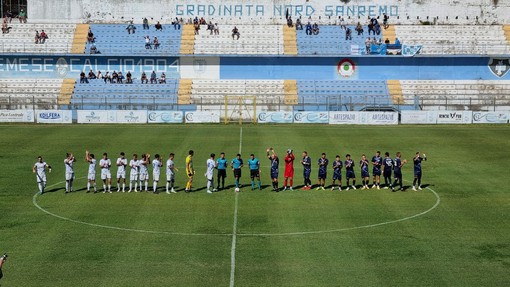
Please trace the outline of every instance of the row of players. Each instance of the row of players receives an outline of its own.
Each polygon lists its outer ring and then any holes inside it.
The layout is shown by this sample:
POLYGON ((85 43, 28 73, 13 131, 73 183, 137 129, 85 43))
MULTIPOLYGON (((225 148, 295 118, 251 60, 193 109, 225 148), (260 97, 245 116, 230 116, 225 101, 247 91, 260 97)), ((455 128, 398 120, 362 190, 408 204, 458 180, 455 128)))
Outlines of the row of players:
MULTIPOLYGON (((381 185, 380 176, 384 177, 385 189, 391 188, 393 192, 398 185, 403 192, 402 177, 402 167, 407 163, 407 159, 401 159, 401 153, 397 152, 393 160, 386 151, 384 159, 378 150, 369 163, 365 154, 361 155, 360 164, 362 182, 361 189, 369 189, 369 165, 372 164, 373 183, 372 188, 380 189, 381 185), (392 172, 394 177, 394 182, 392 183, 392 172)), ((128 192, 148 191, 149 173, 148 167, 152 164, 153 172, 153 181, 152 192, 157 193, 159 179, 163 160, 157 153, 151 163, 151 155, 147 153, 142 155, 140 160, 135 153, 129 162, 130 172, 128 192)), ((207 192, 211 193, 225 188, 225 180, 227 174, 228 161, 222 151, 217 161, 213 152, 206 163, 207 192), (214 170, 217 170, 217 186, 214 185, 214 170)), ((345 165, 347 182, 346 191, 351 188, 356 189, 356 176, 354 171, 355 163, 350 154, 347 154, 343 162, 337 154, 332 164, 333 173, 331 189, 342 190, 342 169, 345 165)), ((111 161, 105 152, 99 163, 103 185, 103 193, 112 193, 111 161)), ((283 190, 293 190, 294 167, 295 155, 290 148, 284 158, 285 165, 283 190)), ((117 192, 126 192, 126 169, 129 161, 125 158, 125 153, 121 152, 116 162, 117 170, 117 192)), ((268 148, 265 153, 270 161, 270 173, 273 190, 278 192, 279 158, 273 148, 268 148)), ((175 174, 178 170, 174 162, 174 154, 170 153, 166 163, 166 194, 175 193, 175 174)), ((252 154, 247 162, 250 171, 251 185, 252 190, 261 189, 260 172, 260 160, 252 154)), ((33 168, 37 180, 40 193, 44 193, 46 182, 46 168, 51 172, 51 167, 39 156, 33 168)), ((65 167, 66 193, 73 191, 75 156, 71 153, 67 153, 64 161, 65 167)), ((86 151, 84 160, 89 164, 87 190, 97 192, 96 183, 96 160, 94 155, 86 151)), ((421 190, 422 161, 427 160, 426 154, 421 155, 417 151, 413 159, 414 167, 414 173, 413 190, 421 190)), ((318 160, 318 184, 316 190, 325 189, 329 162, 324 152, 318 160)), ((307 190, 312 189, 311 176, 312 161, 305 150, 300 161, 303 167, 304 184, 302 189, 307 190)), ((235 180, 235 191, 239 192, 242 173, 244 162, 239 153, 230 163, 235 180)), ((195 172, 193 165, 194 150, 190 150, 186 159, 186 174, 188 178, 184 192, 190 192, 195 172)))

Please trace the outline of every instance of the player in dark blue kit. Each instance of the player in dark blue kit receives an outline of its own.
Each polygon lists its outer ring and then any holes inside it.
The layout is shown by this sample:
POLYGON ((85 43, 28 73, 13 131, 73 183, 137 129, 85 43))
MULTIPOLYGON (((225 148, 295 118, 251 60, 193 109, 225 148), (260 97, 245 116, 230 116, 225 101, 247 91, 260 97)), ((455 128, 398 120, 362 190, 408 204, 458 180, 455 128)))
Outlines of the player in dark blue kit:
POLYGON ((259 191, 261 189, 260 174, 260 163, 258 159, 253 155, 255 154, 251 154, 250 157, 248 161, 248 165, 250 170, 251 184, 252 190, 256 189, 255 188, 255 178, 257 179, 258 183, 258 187, 259 191))
POLYGON ((367 159, 365 154, 362 154, 362 156, 360 162, 361 171, 362 185, 362 189, 369 189, 368 185, 369 183, 369 176, 370 178, 369 171, 369 163, 367 159))
POLYGON ((351 158, 350 154, 346 154, 346 159, 344 163, 346 170, 346 174, 347 186, 346 190, 348 190, 352 187, 354 189, 356 189, 356 179, 354 170, 354 166, 355 166, 354 162, 351 158), (350 182, 351 178, 353 181, 353 183, 350 187, 350 182))
POLYGON ((375 188, 380 189, 380 180, 381 172, 382 158, 380 155, 380 151, 377 151, 375 156, 372 157, 373 171, 372 170, 373 176, 373 184, 372 188, 375 188))
POLYGON ((311 159, 306 151, 304 151, 302 155, 302 158, 301 163, 303 166, 304 186, 302 189, 305 190, 309 190, 312 188, 312 184, 310 179, 311 171, 311 159))
POLYGON ((320 189, 324 190, 325 182, 325 181, 327 177, 327 168, 329 161, 326 157, 326 153, 322 153, 321 158, 319 158, 318 163, 319 167, 318 172, 318 184, 319 186, 315 189, 319 190, 320 189))
POLYGON ((236 188, 236 192, 240 187, 240 179, 242 174, 241 173, 241 169, 243 166, 243 161, 240 154, 237 154, 235 158, 231 161, 231 166, 236 180, 235 184, 236 188))
POLYGON ((279 192, 278 183, 279 168, 278 170, 279 163, 279 159, 275 152, 273 148, 269 148, 265 151, 267 152, 267 156, 270 161, 271 165, 270 164, 271 168, 270 171, 273 189, 273 191, 278 192, 279 192))
POLYGON ((392 187, 391 177, 393 168, 393 161, 390 157, 389 152, 385 152, 385 157, 384 157, 382 165, 383 165, 383 173, 385 184, 384 190, 389 188, 392 187))
POLYGON ((220 155, 220 158, 218 158, 217 163, 217 171, 218 169, 217 177, 218 181, 217 179, 218 184, 217 189, 220 190, 220 182, 221 184, 221 189, 224 189, 225 185, 225 179, 227 175, 226 171, 227 167, 227 159, 225 158, 225 154, 223 151, 220 155))
POLYGON ((332 186, 331 190, 334 190, 335 188, 335 183, 337 179, 338 181, 338 190, 342 190, 341 174, 342 166, 343 168, 343 163, 341 160, 339 155, 336 155, 335 160, 332 165, 333 169, 333 173, 332 186))
POLYGON ((418 184, 418 190, 422 190, 421 185, 422 171, 421 162, 427 160, 427 158, 425 154, 423 154, 423 157, 420 157, 420 153, 416 152, 414 159, 413 157, 414 167, 414 175, 413 186, 413 190, 416 191, 416 184, 418 184))
POLYGON ((399 184, 401 192, 402 191, 404 191, 402 180, 402 172, 401 172, 403 165, 407 163, 407 159, 401 160, 401 154, 402 153, 398 152, 396 153, 396 157, 394 160, 394 182, 392 186, 392 191, 395 192, 395 187, 399 184))

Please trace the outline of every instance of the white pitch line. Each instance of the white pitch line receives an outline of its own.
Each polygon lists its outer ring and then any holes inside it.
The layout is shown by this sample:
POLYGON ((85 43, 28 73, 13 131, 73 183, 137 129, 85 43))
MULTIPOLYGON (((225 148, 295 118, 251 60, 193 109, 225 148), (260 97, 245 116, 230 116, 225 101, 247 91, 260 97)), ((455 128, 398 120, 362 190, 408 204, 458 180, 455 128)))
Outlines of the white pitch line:
MULTIPOLYGON (((238 193, 236 191, 235 196, 234 218, 233 223, 232 239, 231 252, 231 265, 230 278, 230 282, 229 286, 234 287, 235 283, 235 279, 236 257, 236 248, 237 234, 238 200, 238 193)), ((240 135, 239 154, 241 154, 242 150, 242 141, 243 131, 241 126, 240 131, 240 135)))

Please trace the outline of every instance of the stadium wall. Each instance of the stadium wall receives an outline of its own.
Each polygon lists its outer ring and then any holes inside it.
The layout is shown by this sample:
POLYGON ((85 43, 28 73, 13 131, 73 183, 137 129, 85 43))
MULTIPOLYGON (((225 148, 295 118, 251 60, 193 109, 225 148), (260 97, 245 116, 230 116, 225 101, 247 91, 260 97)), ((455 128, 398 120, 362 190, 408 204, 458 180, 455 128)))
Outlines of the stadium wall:
POLYGON ((203 17, 218 23, 261 23, 268 24, 283 23, 287 14, 295 18, 300 17, 323 23, 334 23, 341 15, 349 22, 353 22, 370 17, 380 16, 384 13, 390 16, 390 22, 398 24, 418 24, 425 21, 434 24, 501 24, 509 22, 510 13, 510 0, 398 0, 360 1, 354 0, 311 0, 307 1, 299 0, 292 1, 280 0, 225 0, 219 1, 203 0, 181 1, 177 0, 157 1, 115 0, 100 1, 90 0, 30 0, 28 4, 28 16, 31 21, 64 22, 78 23, 87 22, 119 22, 132 20, 139 22, 145 17, 152 21, 161 21, 166 24, 176 17, 188 18, 203 17))
POLYGON ((507 60, 487 57, 457 57, 453 56, 437 57, 322 57, 315 56, 303 57, 239 57, 235 56, 209 57, 195 57, 191 56, 171 57, 119 57, 82 55, 57 57, 51 56, 21 55, 0 56, 0 78, 6 79, 25 78, 78 78, 81 71, 121 71, 125 73, 130 70, 135 78, 139 78, 142 71, 149 72, 155 71, 159 74, 164 71, 169 78, 213 79, 296 79, 319 80, 465 80, 510 80, 509 72, 510 66, 505 64, 507 60))

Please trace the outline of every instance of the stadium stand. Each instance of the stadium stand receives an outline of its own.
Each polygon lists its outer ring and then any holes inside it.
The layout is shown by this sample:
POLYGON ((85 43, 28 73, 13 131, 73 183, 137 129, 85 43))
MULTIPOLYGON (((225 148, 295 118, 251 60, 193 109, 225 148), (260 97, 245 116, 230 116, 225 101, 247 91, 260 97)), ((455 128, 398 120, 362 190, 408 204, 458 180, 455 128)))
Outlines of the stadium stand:
POLYGON ((64 79, 0 79, 0 109, 58 109, 58 101, 63 89, 64 79))
POLYGON ((23 24, 13 22, 9 24, 12 28, 8 34, 2 34, 2 40, 0 43, 0 53, 20 53, 43 54, 66 54, 70 52, 72 45, 76 24, 52 24, 48 23, 42 24, 27 23, 23 24), (35 44, 35 31, 40 31, 44 30, 48 37, 44 44, 35 44))
POLYGON ((245 54, 274 55, 283 54, 284 50, 283 39, 283 30, 281 25, 237 25, 240 35, 240 40, 232 40, 232 30, 235 25, 219 25, 219 35, 210 35, 206 25, 201 25, 200 34, 195 36, 194 54, 245 54))
MULTIPOLYGON (((352 31, 352 40, 346 40, 345 34, 345 30, 338 26, 330 26, 324 25, 319 27, 321 32, 317 35, 307 35, 305 30, 297 30, 297 42, 298 54, 303 55, 351 55, 351 45, 356 45, 362 48, 365 47, 364 41, 368 37, 367 28, 366 26, 363 27, 365 31, 363 35, 356 35, 355 26, 348 26, 352 31)), ((378 39, 382 37, 382 35, 374 36, 378 39)), ((373 34, 369 37, 374 37, 373 34)))
MULTIPOLYGON (((181 47, 181 30, 175 30, 172 25, 163 25, 163 31, 156 31, 153 24, 149 30, 143 30, 142 25, 135 25, 136 29, 135 33, 129 34, 126 29, 127 24, 91 24, 90 28, 96 38, 95 45, 101 54, 116 55, 122 56, 129 55, 145 55, 149 54, 166 55, 178 55, 181 47), (151 49, 145 49, 145 36, 149 36, 151 40, 151 49), (153 44, 154 37, 158 37, 160 45, 156 50, 153 44)), ((85 47, 84 53, 89 53, 92 44, 87 43, 85 47)))

